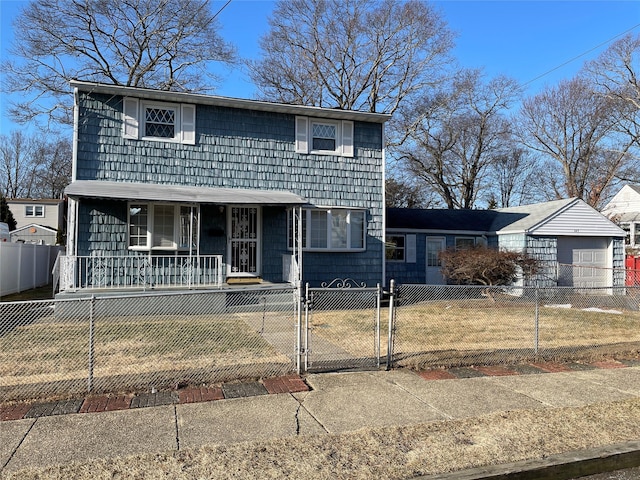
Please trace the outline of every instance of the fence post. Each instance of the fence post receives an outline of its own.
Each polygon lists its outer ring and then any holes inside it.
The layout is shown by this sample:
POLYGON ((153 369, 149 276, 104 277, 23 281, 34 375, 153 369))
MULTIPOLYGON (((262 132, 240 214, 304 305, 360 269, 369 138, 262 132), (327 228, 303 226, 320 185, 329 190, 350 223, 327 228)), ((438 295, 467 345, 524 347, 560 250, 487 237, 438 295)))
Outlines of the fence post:
POLYGON ((534 352, 537 357, 539 349, 539 288, 536 283, 535 290, 535 321, 534 336, 535 334, 534 341, 534 352))
POLYGON ((394 324, 394 311, 395 281, 392 279, 390 282, 390 289, 389 308, 388 331, 387 359, 386 366, 386 370, 390 370, 391 366, 393 351, 393 331, 395 327, 394 324))
POLYGON ((91 295, 90 303, 89 344, 89 361, 88 384, 88 390, 90 393, 93 389, 94 358, 94 327, 95 305, 95 295, 91 295))
POLYGON ((375 336, 374 353, 376 357, 376 364, 377 368, 380 368, 380 333, 381 311, 381 301, 382 291, 381 286, 378 282, 376 289, 376 315, 375 336))

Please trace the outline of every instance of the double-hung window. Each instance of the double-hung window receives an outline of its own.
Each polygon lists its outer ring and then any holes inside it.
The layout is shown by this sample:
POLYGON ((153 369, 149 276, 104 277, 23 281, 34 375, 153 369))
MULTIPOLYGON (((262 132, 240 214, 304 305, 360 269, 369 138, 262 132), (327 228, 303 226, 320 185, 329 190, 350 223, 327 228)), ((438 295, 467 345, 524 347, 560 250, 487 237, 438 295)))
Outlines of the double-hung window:
POLYGON ((156 102, 129 97, 124 97, 123 102, 123 138, 160 141, 177 142, 187 144, 195 144, 195 121, 196 109, 195 105, 187 104, 156 102))
MULTIPOLYGON (((309 251, 360 251, 365 250, 366 214, 365 210, 335 208, 327 209, 303 209, 302 220, 302 245, 304 250, 309 251)), ((293 244, 293 228, 289 217, 289 249, 293 244)))
POLYGON ((25 217, 44 217, 44 206, 42 205, 26 205, 25 208, 25 217))
POLYGON ((353 121, 341 120, 318 119, 309 117, 296 117, 295 124, 296 152, 326 155, 335 155, 349 157, 354 157, 353 139, 354 125, 353 121))
POLYGON ((196 251, 198 240, 198 222, 199 214, 198 207, 194 205, 161 204, 149 203, 130 203, 128 214, 129 236, 129 248, 133 250, 189 250, 196 251))
POLYGON ((403 262, 405 259, 405 235, 387 235, 385 239, 385 256, 387 261, 394 261, 403 262))
POLYGON ((473 237, 456 237, 455 240, 455 249, 457 250, 462 249, 473 248, 476 244, 475 238, 473 237))

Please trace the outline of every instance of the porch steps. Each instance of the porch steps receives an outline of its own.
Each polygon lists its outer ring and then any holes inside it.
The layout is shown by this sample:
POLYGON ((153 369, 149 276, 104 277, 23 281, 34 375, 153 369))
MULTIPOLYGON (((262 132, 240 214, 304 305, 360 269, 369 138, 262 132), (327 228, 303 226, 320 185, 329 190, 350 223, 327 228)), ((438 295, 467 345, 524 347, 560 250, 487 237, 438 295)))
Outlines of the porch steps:
POLYGON ((227 278, 226 283, 229 285, 255 285, 260 284, 264 281, 259 277, 230 277, 232 278, 227 278))

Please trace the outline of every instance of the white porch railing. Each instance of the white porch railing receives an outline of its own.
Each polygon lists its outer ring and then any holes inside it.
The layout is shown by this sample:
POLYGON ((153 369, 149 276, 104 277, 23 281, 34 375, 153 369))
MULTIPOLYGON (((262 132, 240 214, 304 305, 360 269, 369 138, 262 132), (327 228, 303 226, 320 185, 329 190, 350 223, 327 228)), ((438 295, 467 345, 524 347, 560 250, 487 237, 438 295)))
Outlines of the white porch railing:
POLYGON ((174 287, 190 288, 204 286, 220 286, 224 280, 222 255, 182 256, 178 255, 124 256, 96 256, 66 256, 60 258, 60 291, 83 289, 151 288, 174 287))

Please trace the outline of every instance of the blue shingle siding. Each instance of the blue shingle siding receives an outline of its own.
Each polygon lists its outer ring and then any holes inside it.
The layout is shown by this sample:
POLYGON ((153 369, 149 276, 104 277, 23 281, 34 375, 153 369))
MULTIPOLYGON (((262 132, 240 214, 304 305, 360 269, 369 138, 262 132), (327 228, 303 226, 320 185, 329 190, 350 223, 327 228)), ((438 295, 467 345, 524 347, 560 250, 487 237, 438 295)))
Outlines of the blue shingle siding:
MULTIPOLYGON (((100 180, 213 187, 285 190, 301 196, 314 205, 367 208, 367 248, 365 252, 343 254, 327 253, 305 254, 305 271, 313 284, 331 280, 337 276, 348 276, 371 285, 382 281, 383 229, 382 220, 383 192, 382 124, 354 121, 354 158, 329 155, 300 154, 295 152, 295 116, 290 114, 204 105, 196 105, 196 143, 192 145, 168 142, 125 139, 122 132, 123 112, 123 97, 80 91, 78 102, 79 114, 76 180, 100 180)), ((263 223, 264 242, 263 265, 265 278, 281 278, 283 244, 286 250, 286 217, 265 208, 263 223), (277 241, 267 217, 275 221, 281 237, 277 241)), ((86 239, 82 232, 91 227, 88 219, 80 226, 78 244, 82 250, 105 249, 107 240, 94 236, 86 239)), ((218 253, 224 239, 214 236, 201 239, 201 254, 218 253)), ((214 229, 218 219, 206 217, 203 205, 202 221, 203 231, 214 229)), ((126 247, 126 224, 124 242, 126 247)))
POLYGON ((557 245, 557 237, 544 237, 526 236, 526 252, 541 263, 541 271, 532 278, 527 281, 526 285, 535 285, 541 287, 550 287, 557 286, 557 273, 558 261, 557 254, 558 250, 557 245))
POLYGON ((620 287, 624 286, 626 281, 625 264, 625 255, 624 242, 622 238, 613 238, 613 269, 614 267, 613 276, 613 286, 620 287))
POLYGON ((82 256, 99 255, 128 255, 127 240, 127 203, 123 201, 94 200, 86 199, 80 203, 78 213, 78 255, 82 256))

